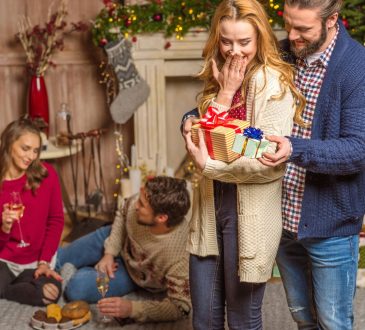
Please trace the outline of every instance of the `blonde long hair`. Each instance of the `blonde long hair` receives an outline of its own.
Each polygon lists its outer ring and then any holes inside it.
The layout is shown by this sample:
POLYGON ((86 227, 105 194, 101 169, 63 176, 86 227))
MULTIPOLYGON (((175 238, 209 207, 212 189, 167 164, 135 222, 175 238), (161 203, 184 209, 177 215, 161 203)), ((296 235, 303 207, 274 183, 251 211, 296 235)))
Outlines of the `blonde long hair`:
MULTIPOLYGON (((298 124, 305 125, 301 115, 305 105, 305 99, 297 90, 294 83, 294 68, 289 64, 283 61, 279 52, 278 42, 274 34, 270 25, 265 11, 261 4, 255 0, 224 0, 218 6, 213 17, 209 36, 207 41, 203 50, 204 63, 202 69, 196 77, 204 81, 204 87, 198 100, 198 106, 200 114, 204 114, 212 98, 216 96, 219 90, 219 85, 213 75, 212 67, 211 63, 213 58, 215 59, 219 70, 221 70, 225 61, 219 51, 220 32, 221 22, 228 19, 237 20, 244 20, 250 23, 256 31, 257 35, 257 52, 255 57, 248 65, 242 87, 242 98, 246 100, 246 93, 249 82, 256 72, 263 67, 269 67, 279 72, 279 76, 282 93, 275 98, 279 99, 283 97, 288 87, 294 98, 296 106, 294 121, 298 124)), ((266 77, 265 82, 264 89, 266 84, 266 77)))

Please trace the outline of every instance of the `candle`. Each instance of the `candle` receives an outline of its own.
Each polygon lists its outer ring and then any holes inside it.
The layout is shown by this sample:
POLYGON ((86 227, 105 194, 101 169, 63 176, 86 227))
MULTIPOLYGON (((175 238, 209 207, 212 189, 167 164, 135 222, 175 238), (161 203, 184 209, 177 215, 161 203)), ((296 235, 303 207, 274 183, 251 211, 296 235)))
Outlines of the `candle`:
POLYGON ((132 168, 136 168, 137 166, 137 162, 136 147, 137 146, 133 145, 131 147, 131 166, 132 168))
POLYGON ((173 177, 174 177, 174 169, 171 167, 166 167, 165 170, 166 176, 173 177))
POLYGON ((121 179, 121 194, 123 198, 127 198, 133 195, 132 192, 131 180, 129 179, 123 178, 125 179, 121 179))
POLYGON ((135 168, 130 168, 129 171, 129 176, 131 184, 131 192, 132 194, 136 194, 139 193, 140 188, 141 184, 141 172, 139 169, 135 168))
POLYGON ((159 154, 160 153, 156 153, 156 160, 155 158, 156 164, 156 174, 157 176, 162 174, 161 167, 161 160, 159 154))

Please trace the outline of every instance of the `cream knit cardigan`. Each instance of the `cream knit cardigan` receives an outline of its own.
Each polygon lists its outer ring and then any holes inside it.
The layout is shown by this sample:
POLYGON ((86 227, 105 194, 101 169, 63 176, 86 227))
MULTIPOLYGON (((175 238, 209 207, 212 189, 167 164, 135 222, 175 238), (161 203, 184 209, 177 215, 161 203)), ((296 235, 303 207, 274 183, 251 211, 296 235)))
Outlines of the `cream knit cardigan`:
MULTIPOLYGON (((202 173, 203 177, 194 192, 193 207, 188 247, 190 253, 200 256, 219 255, 216 234, 216 225, 213 186, 213 179, 237 184, 238 235, 239 275, 241 282, 265 282, 270 278, 282 231, 281 200, 281 185, 286 165, 270 168, 263 165, 256 159, 241 157, 229 164, 209 158, 202 173)), ((284 97, 280 99, 274 98, 281 93, 278 72, 269 68, 260 70, 254 75, 249 84, 246 106, 247 110, 247 119, 253 126, 261 129, 267 135, 290 135, 292 127, 294 112, 294 101, 290 91, 286 90, 284 97)), ((272 143, 269 147, 271 152, 276 149, 276 145, 272 143)))

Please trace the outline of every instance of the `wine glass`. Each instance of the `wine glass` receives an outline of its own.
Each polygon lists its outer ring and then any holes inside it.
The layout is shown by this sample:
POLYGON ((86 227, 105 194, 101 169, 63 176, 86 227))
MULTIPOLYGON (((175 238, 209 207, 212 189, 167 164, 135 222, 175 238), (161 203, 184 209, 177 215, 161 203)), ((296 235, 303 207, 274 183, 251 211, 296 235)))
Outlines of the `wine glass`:
POLYGON ((11 200, 9 204, 9 209, 18 213, 16 222, 17 222, 19 229, 20 237, 20 241, 17 245, 17 247, 23 248, 28 246, 31 244, 29 243, 24 241, 23 235, 21 227, 20 221, 23 216, 25 208, 24 204, 23 204, 21 199, 20 192, 15 192, 15 191, 11 193, 11 200))
MULTIPOLYGON (((109 277, 107 273, 99 269, 97 269, 97 273, 96 280, 97 288, 102 297, 103 298, 104 298, 109 288, 109 281, 110 281, 109 277)), ((104 314, 100 320, 100 321, 104 323, 111 321, 111 318, 105 315, 104 314)))

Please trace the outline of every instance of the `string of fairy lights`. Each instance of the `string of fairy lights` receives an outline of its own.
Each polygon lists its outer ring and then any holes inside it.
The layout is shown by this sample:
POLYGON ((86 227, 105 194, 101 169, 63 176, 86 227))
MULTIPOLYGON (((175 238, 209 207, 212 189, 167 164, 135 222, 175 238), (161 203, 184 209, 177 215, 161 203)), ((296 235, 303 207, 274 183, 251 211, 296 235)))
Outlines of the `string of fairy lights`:
POLYGON ((117 176, 114 182, 116 187, 115 191, 113 195, 114 198, 118 198, 118 196, 120 192, 120 188, 121 178, 126 175, 128 174, 129 168, 129 161, 128 157, 124 151, 123 144, 123 138, 122 129, 121 125, 116 125, 115 132, 114 130, 115 140, 115 149, 118 161, 116 165, 117 176))
MULTIPOLYGON (((124 5, 118 2, 111 0, 104 0, 105 5, 93 22, 92 33, 93 41, 95 45, 103 47, 109 42, 113 41, 121 37, 127 38, 131 37, 133 42, 137 40, 136 34, 147 33, 162 32, 167 37, 174 35, 177 40, 182 40, 187 32, 192 31, 198 32, 207 30, 209 28, 211 19, 215 9, 221 0, 204 0, 199 1, 193 0, 178 1, 174 0, 152 0, 143 5, 124 5)), ((282 25, 283 5, 283 0, 261 0, 268 13, 271 24, 275 24, 282 25)))

